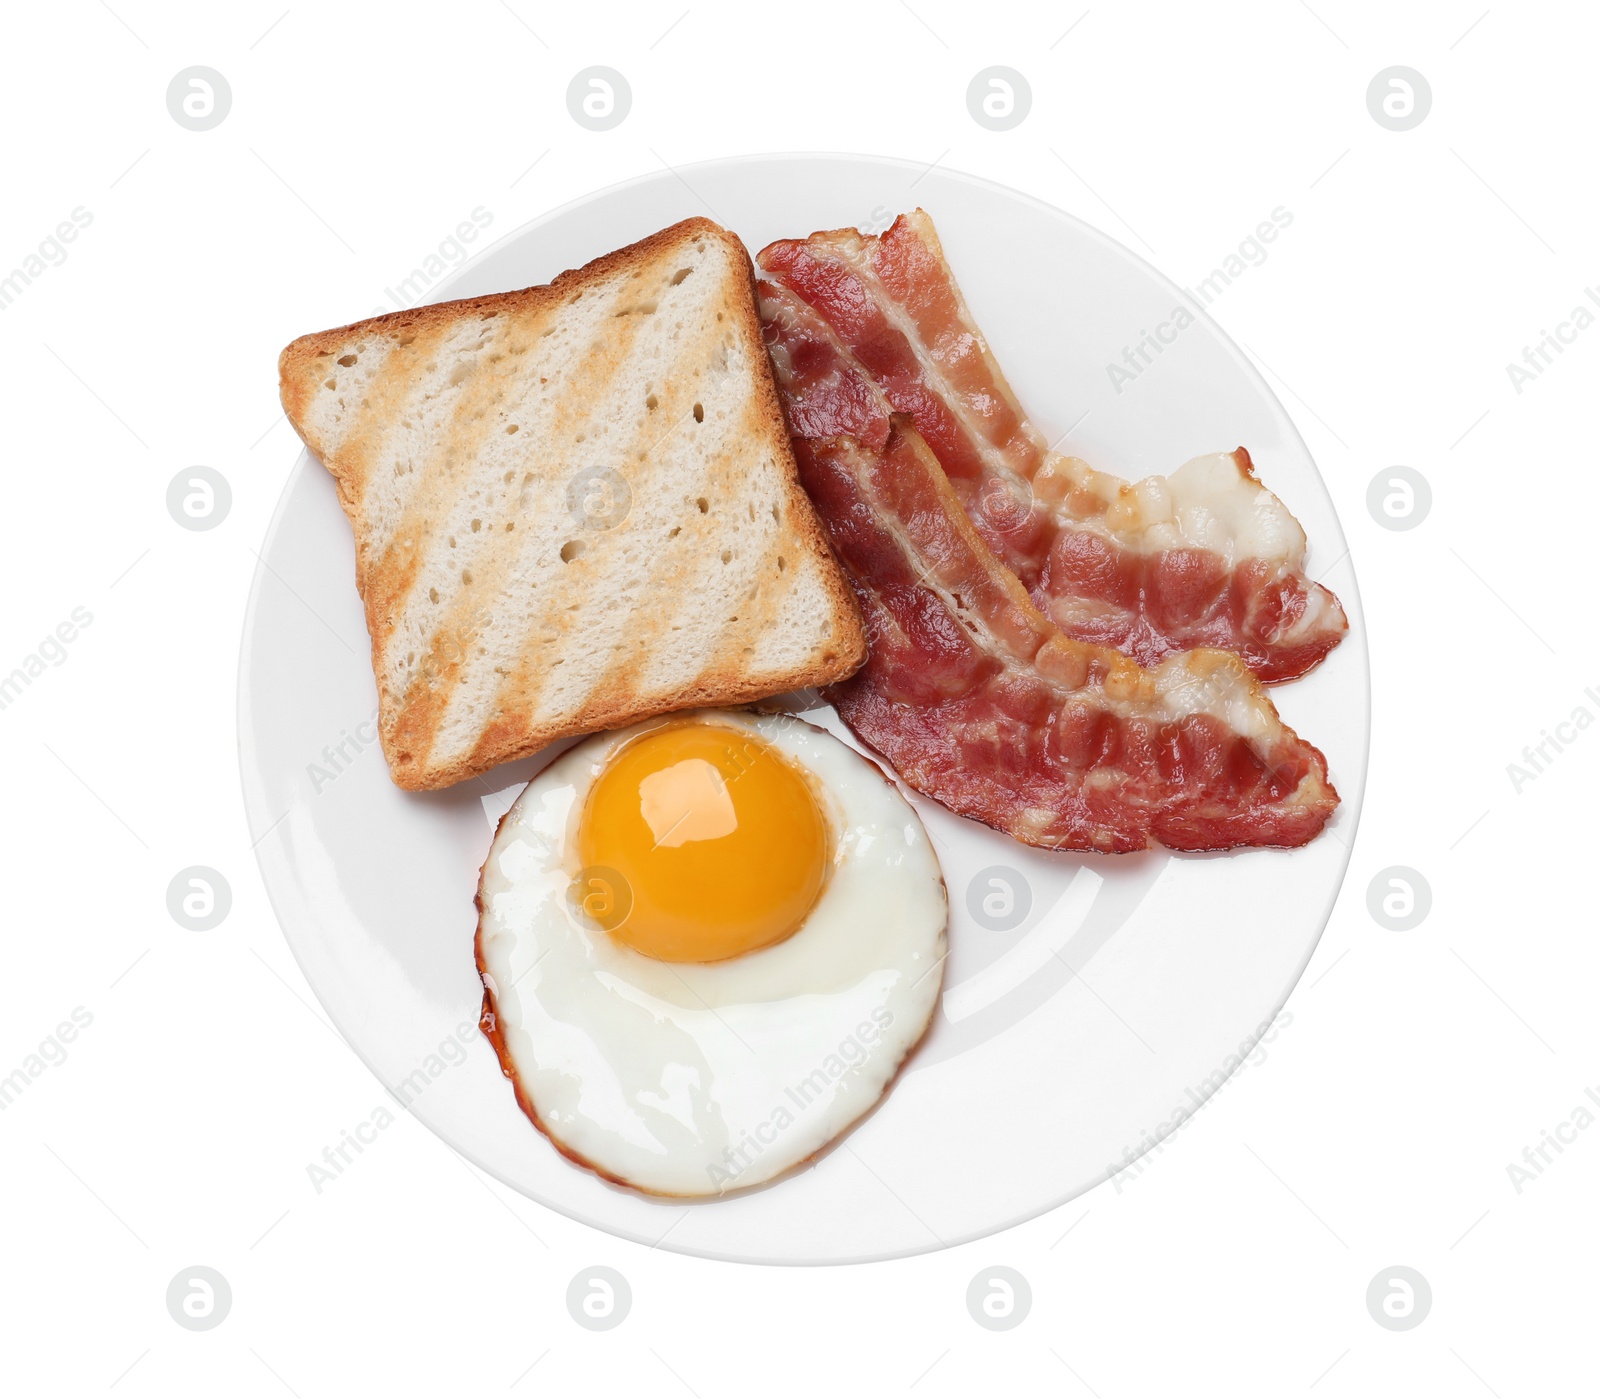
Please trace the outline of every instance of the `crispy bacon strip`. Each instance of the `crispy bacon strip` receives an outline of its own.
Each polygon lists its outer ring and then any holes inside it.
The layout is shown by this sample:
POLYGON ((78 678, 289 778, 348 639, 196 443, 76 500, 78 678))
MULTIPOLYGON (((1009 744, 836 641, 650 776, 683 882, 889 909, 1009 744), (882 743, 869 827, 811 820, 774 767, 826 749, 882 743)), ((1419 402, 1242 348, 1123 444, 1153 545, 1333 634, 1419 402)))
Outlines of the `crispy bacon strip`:
POLYGON ((1238 653, 1265 684, 1291 680, 1312 669, 1343 637, 1348 625, 1336 596, 1304 575, 1305 536, 1294 516, 1258 481, 1245 449, 1195 459, 1171 475, 1131 484, 1050 450, 1025 415, 963 301, 927 214, 917 209, 876 238, 847 229, 772 243, 759 255, 768 343, 798 368, 786 391, 797 437, 865 432, 864 441, 881 441, 889 411, 910 413, 986 542, 1021 579, 1036 603, 1067 635, 1116 647, 1147 666, 1177 651, 1212 645, 1238 653))
POLYGON ((1302 845, 1319 833, 1337 803, 1322 754, 1283 724, 1259 683, 1237 657, 1215 649, 1185 653, 1147 670, 1115 650, 1074 641, 1052 626, 976 532, 938 462, 906 416, 893 415, 877 443, 854 436, 800 437, 795 443, 802 479, 856 588, 869 634, 869 660, 855 676, 825 692, 852 730, 887 758, 908 784, 965 817, 981 821, 1033 846, 1128 853, 1157 843, 1183 850, 1302 845))

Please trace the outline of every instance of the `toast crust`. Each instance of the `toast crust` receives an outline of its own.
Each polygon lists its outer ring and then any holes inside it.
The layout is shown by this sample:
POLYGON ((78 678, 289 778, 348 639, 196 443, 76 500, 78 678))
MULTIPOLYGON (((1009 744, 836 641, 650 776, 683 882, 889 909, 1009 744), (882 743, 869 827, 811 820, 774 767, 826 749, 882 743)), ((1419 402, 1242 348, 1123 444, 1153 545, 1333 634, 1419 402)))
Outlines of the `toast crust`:
POLYGON ((750 257, 739 238, 709 220, 692 217, 559 276, 546 285, 412 308, 301 337, 285 348, 279 358, 280 393, 286 414, 311 451, 331 473, 357 538, 356 580, 366 614, 380 696, 379 734, 394 783, 407 790, 431 790, 456 784, 573 734, 616 728, 677 709, 740 704, 790 690, 833 683, 853 673, 865 660, 867 644, 858 605, 799 478, 760 329, 750 257), (446 669, 443 693, 431 678, 424 691, 395 693, 384 683, 389 649, 400 643, 399 623, 417 576, 417 552, 397 562, 364 518, 364 497, 375 462, 361 441, 330 440, 317 424, 317 404, 336 357, 375 340, 398 347, 482 315, 528 317, 559 308, 579 291, 644 268, 697 240, 715 240, 725 250, 742 286, 727 301, 750 353, 750 381, 741 420, 755 425, 753 437, 776 464, 781 483, 785 553, 799 551, 820 586, 830 623, 829 635, 804 660, 777 673, 752 673, 735 647, 721 646, 692 680, 638 694, 633 670, 611 668, 587 694, 575 714, 542 722, 514 695, 504 695, 466 752, 432 755, 440 715, 457 682, 456 667, 446 669))

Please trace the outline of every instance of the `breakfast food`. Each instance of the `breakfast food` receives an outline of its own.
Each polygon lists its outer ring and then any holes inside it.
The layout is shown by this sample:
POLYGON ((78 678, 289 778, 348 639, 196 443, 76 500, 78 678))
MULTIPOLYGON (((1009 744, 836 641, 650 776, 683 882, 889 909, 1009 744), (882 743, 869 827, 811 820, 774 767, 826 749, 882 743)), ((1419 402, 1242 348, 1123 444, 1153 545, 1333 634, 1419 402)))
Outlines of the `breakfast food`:
POLYGON ((661 1196, 713 1196, 768 1181, 819 1152, 874 1105, 928 1025, 941 988, 947 907, 939 866, 917 815, 872 763, 827 733, 790 716, 719 711, 673 716, 590 739, 562 755, 529 784, 499 826, 480 881, 477 959, 486 989, 483 1022, 525 1112, 565 1155, 612 1181, 661 1196))
POLYGON ((1161 844, 1181 850, 1210 850, 1242 845, 1298 846, 1317 836, 1338 803, 1322 754, 1285 726, 1249 668, 1230 652, 1203 650, 1175 654, 1150 670, 1112 649, 1078 642, 1054 628, 980 538, 945 474, 907 416, 895 414, 880 445, 846 436, 795 441, 803 479, 858 590, 869 633, 869 661, 855 676, 825 692, 852 730, 889 760, 908 784, 957 812, 1039 847, 1121 853, 1161 844))
POLYGON ((889 411, 907 412, 946 473, 980 535, 1058 628, 1078 640, 1114 646, 1146 666, 1196 646, 1220 647, 1238 653, 1265 684, 1291 680, 1311 670, 1341 639, 1349 626, 1335 595, 1305 575, 1305 533, 1283 504, 1259 482, 1245 450, 1198 458, 1166 478, 1154 476, 1132 484, 1052 451, 1027 418, 964 303, 927 213, 902 214, 880 237, 845 229, 772 243, 760 253, 762 315, 795 436, 822 438, 846 434, 881 443, 889 411))
POLYGON ((797 479, 754 307, 750 262, 739 239, 706 219, 689 219, 542 286, 399 312, 296 340, 280 356, 281 396, 290 421, 333 476, 356 537, 357 583, 365 603, 379 698, 379 734, 394 782, 411 790, 448 786, 556 740, 695 705, 735 703, 843 678, 861 663, 865 645, 854 603, 797 479))
POLYGON ((841 1138, 886 1095, 940 1004, 949 909, 939 861, 915 809, 873 760, 797 717, 733 707, 813 686, 913 790, 1036 848, 1095 853, 1302 845, 1317 837, 1339 804, 1323 755, 1283 723, 1263 688, 1316 666, 1347 629, 1337 598, 1304 575, 1305 533, 1238 449, 1132 485, 1051 451, 1023 413, 965 306, 928 217, 918 210, 875 238, 848 229, 768 246, 759 293, 742 243, 707 219, 689 219, 542 286, 404 311, 294 341, 279 359, 286 414, 333 478, 353 531, 379 697, 378 729, 394 783, 407 789, 443 788, 572 735, 590 735, 543 767, 501 819, 479 877, 475 958, 484 990, 480 1023, 524 1113, 563 1155, 609 1182, 651 1195, 707 1200, 779 1179, 841 1138))

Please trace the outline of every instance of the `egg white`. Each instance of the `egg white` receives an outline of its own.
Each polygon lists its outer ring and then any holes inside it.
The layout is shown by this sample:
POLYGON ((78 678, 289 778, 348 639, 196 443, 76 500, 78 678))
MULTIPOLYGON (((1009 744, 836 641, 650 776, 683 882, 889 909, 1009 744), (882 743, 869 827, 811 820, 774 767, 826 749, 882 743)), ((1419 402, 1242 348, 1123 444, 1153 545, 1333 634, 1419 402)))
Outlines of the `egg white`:
POLYGON ((662 720, 594 737, 563 754, 528 785, 501 823, 482 871, 477 956, 486 989, 485 1022, 524 1109, 564 1153, 610 1179, 656 1195, 713 1196, 763 1183, 812 1156, 873 1106, 928 1025, 942 985, 947 905, 941 870, 919 818, 876 766, 831 735, 790 716, 706 710, 682 716, 750 731, 808 773, 831 830, 832 866, 823 891, 801 928, 780 944, 717 963, 670 963, 646 957, 573 916, 566 893, 577 868, 576 825, 590 786, 617 748, 662 720))

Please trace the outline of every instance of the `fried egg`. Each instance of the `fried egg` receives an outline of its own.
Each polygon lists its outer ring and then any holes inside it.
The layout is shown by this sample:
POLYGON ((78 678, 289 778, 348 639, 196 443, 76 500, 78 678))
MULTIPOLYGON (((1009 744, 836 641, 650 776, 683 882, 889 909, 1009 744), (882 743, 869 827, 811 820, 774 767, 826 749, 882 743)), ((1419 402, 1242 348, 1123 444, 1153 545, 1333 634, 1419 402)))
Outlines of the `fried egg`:
POLYGON ((815 1155, 874 1106, 928 1025, 942 985, 947 907, 943 876, 920 819, 877 766, 829 734, 790 716, 696 710, 592 737, 563 754, 529 784, 501 822, 481 875, 477 958, 486 990, 483 1023, 524 1111, 566 1156, 615 1182, 661 1196, 713 1196, 763 1183, 815 1155))

